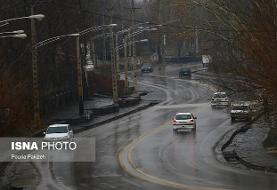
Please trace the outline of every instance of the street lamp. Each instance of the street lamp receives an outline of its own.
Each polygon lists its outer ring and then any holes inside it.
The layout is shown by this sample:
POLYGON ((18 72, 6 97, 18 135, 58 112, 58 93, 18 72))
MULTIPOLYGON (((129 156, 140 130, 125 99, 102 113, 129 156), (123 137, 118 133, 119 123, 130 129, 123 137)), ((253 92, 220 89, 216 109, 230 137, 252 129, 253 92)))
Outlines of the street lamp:
MULTIPOLYGON (((137 43, 131 43, 133 44, 132 47, 133 48, 132 51, 133 53, 131 62, 134 68, 133 69, 134 92, 136 93, 137 87, 137 64, 135 62, 136 52, 136 48, 135 44, 137 43)), ((134 37, 144 32, 145 31, 154 31, 159 30, 156 28, 151 26, 149 27, 143 28, 136 31, 127 35, 125 39, 124 38, 125 43, 125 45, 127 41, 127 39, 132 39, 132 41, 134 41, 134 37)), ((125 65, 125 87, 126 93, 128 90, 128 64, 126 60, 125 65)), ((127 45, 126 45, 125 46, 125 55, 127 55, 127 45)), ((158 26, 160 25, 156 25, 154 26, 158 26)))
POLYGON ((10 35, 6 35, 0 36, 0 38, 19 38, 24 39, 28 36, 25 34, 14 34, 10 35))
MULTIPOLYGON (((132 45, 136 43, 142 43, 150 41, 147 39, 141 39, 143 40, 139 40, 132 42, 127 43, 126 45, 132 45)), ((118 51, 124 48, 125 45, 123 44, 118 46, 117 46, 115 50, 118 51)))
POLYGON ((37 35, 35 24, 35 20, 40 21, 46 17, 42 14, 34 14, 34 7, 31 7, 31 15, 27 17, 16 18, 12 20, 29 19, 31 20, 30 26, 31 28, 31 33, 32 61, 32 72, 33 92, 33 100, 34 120, 34 127, 40 127, 41 123, 40 107, 39 94, 38 72, 38 66, 37 49, 36 45, 37 35))
POLYGON ((38 48, 54 42, 58 40, 62 39, 66 37, 75 37, 76 39, 76 57, 77 79, 78 92, 79 110, 79 114, 82 115, 84 114, 84 104, 83 91, 82 72, 82 68, 80 54, 80 37, 91 32, 101 30, 108 27, 108 28, 113 27, 118 25, 116 24, 110 24, 108 25, 94 26, 81 31, 79 33, 75 33, 57 36, 53 37, 37 43, 35 47, 38 48))
POLYGON ((24 33, 24 30, 15 30, 17 31, 5 32, 1 32, 0 34, 0 38, 19 38, 24 39, 28 36, 24 33))
POLYGON ((79 32, 81 36, 94 31, 101 30, 104 28, 111 28, 117 26, 117 24, 110 24, 108 25, 94 26, 86 29, 82 31, 79 32))
MULTIPOLYGON (((131 43, 131 45, 128 45, 127 40, 130 38, 132 38, 139 34, 140 34, 145 31, 153 31, 157 30, 157 28, 153 28, 151 27, 156 26, 158 27, 162 25, 155 25, 148 27, 142 27, 144 28, 139 27, 140 25, 145 24, 149 24, 149 22, 145 22, 147 23, 140 23, 129 28, 118 32, 119 34, 123 33, 128 32, 128 35, 125 36, 123 40, 124 50, 124 70, 125 76, 124 83, 125 93, 129 92, 128 91, 128 71, 129 69, 127 57, 128 52, 127 51, 127 47, 132 45, 133 44, 133 50, 135 49, 134 45, 135 43, 131 43), (137 27, 140 29, 132 33, 130 33, 130 30, 135 27, 137 27)), ((119 52, 117 52, 117 56, 119 57, 119 52)), ((132 56, 132 58, 132 64, 134 61, 132 56)), ((130 51, 129 49, 130 57, 131 55, 130 51)), ((118 57, 117 60, 119 59, 118 57)))
POLYGON ((35 15, 31 15, 25 18, 31 19, 35 19, 39 21, 40 21, 44 18, 46 17, 42 14, 39 14, 35 15))
POLYGON ((34 19, 40 21, 45 17, 43 14, 37 14, 35 15, 31 15, 26 17, 22 17, 12 18, 0 21, 0 25, 1 23, 5 23, 2 25, 0 26, 6 25, 10 22, 18 20, 29 19, 33 20, 34 19))
POLYGON ((0 35, 4 35, 15 34, 20 34, 24 33, 24 30, 15 30, 17 31, 5 32, 1 32, 0 35))
MULTIPOLYGON (((32 54, 32 65, 33 85, 33 95, 34 113, 34 124, 39 127, 40 123, 39 103, 39 96, 38 81, 38 77, 37 58, 36 39, 35 20, 41 21, 41 20, 46 17, 42 14, 33 14, 34 11, 32 7, 30 16, 23 17, 11 18, 0 21, 0 27, 7 26, 10 22, 19 20, 30 19, 31 21, 31 34, 32 54)), ((1 36, 2 38, 6 37, 25 38, 27 37, 27 35, 20 32, 22 32, 20 29, 19 33, 5 36, 1 36)))
MULTIPOLYGON (((121 30, 115 33, 115 45, 117 48, 118 44, 119 35, 124 35, 126 33, 130 33, 130 31, 135 29, 136 28, 140 29, 140 28, 144 26, 142 25, 150 24, 149 22, 145 22, 143 23, 139 23, 130 27, 126 29, 121 30)), ((118 75, 119 72, 119 52, 117 52, 116 55, 116 71, 118 75)), ((124 62, 128 61, 127 60, 126 58, 127 56, 128 55, 124 56, 125 58, 124 62)))

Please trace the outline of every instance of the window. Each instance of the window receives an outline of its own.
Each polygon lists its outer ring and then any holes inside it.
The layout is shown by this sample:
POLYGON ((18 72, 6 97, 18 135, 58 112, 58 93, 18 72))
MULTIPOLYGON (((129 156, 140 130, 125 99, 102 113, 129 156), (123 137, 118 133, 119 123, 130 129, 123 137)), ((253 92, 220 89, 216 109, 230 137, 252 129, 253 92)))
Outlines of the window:
POLYGON ((216 94, 215 93, 214 98, 226 98, 227 97, 226 94, 216 94))
POLYGON ((233 110, 249 110, 248 106, 233 106, 233 110))
POLYGON ((55 133, 67 133, 68 131, 68 130, 66 126, 63 126, 59 127, 50 127, 48 128, 46 133, 48 134, 55 133))
POLYGON ((178 120, 183 120, 192 119, 192 116, 187 114, 181 114, 183 115, 179 114, 181 115, 176 115, 175 119, 178 120))

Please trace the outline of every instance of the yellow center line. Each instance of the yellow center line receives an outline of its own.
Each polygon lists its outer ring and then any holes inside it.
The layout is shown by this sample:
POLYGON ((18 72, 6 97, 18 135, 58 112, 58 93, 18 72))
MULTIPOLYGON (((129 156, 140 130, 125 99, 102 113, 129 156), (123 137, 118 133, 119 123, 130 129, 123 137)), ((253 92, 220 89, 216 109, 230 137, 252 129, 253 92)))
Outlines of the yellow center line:
POLYGON ((165 179, 147 173, 137 167, 133 160, 133 152, 135 147, 148 137, 162 130, 169 125, 170 125, 167 121, 166 123, 162 125, 148 133, 142 135, 135 140, 130 143, 118 153, 118 160, 119 164, 123 170, 127 172, 130 175, 136 178, 163 186, 165 186, 177 189, 194 190, 227 190, 222 188, 209 187, 205 187, 188 185, 183 184, 165 179), (124 160, 124 156, 127 152, 128 163, 127 164, 124 160), (136 172, 133 172, 127 167, 129 166, 136 172))

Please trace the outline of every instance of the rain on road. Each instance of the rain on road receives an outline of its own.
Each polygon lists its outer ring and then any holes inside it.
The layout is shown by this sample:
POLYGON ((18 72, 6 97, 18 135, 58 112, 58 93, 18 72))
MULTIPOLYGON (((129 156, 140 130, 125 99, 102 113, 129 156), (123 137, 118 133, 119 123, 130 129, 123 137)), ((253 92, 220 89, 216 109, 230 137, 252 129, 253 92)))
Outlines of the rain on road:
MULTIPOLYGON (((140 76, 140 82, 141 88, 153 91, 156 97, 157 96, 164 101, 153 107, 96 128, 91 129, 77 135, 80 136, 96 137, 96 162, 90 163, 53 163, 49 165, 42 166, 41 170, 50 168, 50 172, 56 184, 52 189, 74 189, 78 190, 95 189, 124 189, 128 190, 145 189, 153 190, 158 189, 259 189, 274 189, 277 185, 277 179, 276 175, 253 171, 233 168, 216 160, 213 148, 216 143, 221 137, 225 133, 230 129, 231 123, 228 115, 222 110, 211 110, 208 100, 212 92, 208 86, 200 83, 195 80, 182 80, 174 78, 178 70, 178 66, 170 66, 166 68, 168 77, 160 77, 159 73, 149 74, 144 74, 140 76), (180 111, 185 112, 193 112, 197 117, 197 128, 196 133, 178 134, 173 134, 171 124, 171 120, 175 113, 180 111)), ((237 123, 233 125, 241 125, 241 123, 237 123)), ((150 99, 154 97, 145 97, 150 99)))

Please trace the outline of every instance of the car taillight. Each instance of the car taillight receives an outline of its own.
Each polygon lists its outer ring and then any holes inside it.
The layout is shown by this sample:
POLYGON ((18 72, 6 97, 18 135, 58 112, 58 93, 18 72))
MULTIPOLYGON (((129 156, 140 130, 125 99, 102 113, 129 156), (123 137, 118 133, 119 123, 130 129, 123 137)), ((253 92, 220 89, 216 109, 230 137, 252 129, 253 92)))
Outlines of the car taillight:
POLYGON ((176 120, 175 119, 172 121, 174 125, 175 123, 176 125, 176 120))

